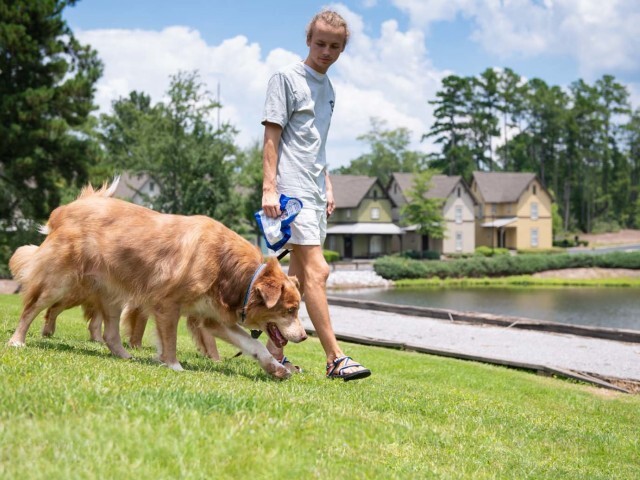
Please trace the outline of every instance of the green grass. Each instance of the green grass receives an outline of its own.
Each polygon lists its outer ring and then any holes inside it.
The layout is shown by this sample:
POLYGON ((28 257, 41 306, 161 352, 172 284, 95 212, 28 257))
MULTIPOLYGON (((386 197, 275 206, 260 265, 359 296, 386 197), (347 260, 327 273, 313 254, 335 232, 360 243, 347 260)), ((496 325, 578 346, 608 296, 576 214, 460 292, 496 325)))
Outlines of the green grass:
POLYGON ((528 275, 522 275, 518 276, 473 278, 448 278, 444 279, 436 278, 412 279, 405 279, 393 281, 396 287, 483 287, 487 286, 504 287, 563 287, 567 286, 576 287, 632 287, 636 288, 640 287, 640 277, 616 278, 581 279, 555 278, 541 278, 528 275))
POLYGON ((323 378, 323 354, 317 338, 289 347, 287 354, 306 369, 304 373, 284 382, 272 381, 249 358, 230 358, 236 350, 221 343, 222 362, 216 364, 198 356, 183 326, 179 332, 179 356, 187 372, 176 373, 155 363, 150 331, 145 337, 145 345, 132 362, 111 357, 105 346, 88 342, 86 329, 77 309, 62 314, 54 339, 40 339, 41 318, 34 322, 24 350, 5 347, 21 312, 18 296, 3 295, 0 304, 0 478, 88 479, 93 478, 143 479, 207 478, 224 479, 259 479, 518 478, 636 478, 640 467, 640 397, 615 393, 590 386, 511 369, 415 353, 355 345, 343 345, 352 356, 372 369, 375 375, 363 381, 346 383, 323 378))

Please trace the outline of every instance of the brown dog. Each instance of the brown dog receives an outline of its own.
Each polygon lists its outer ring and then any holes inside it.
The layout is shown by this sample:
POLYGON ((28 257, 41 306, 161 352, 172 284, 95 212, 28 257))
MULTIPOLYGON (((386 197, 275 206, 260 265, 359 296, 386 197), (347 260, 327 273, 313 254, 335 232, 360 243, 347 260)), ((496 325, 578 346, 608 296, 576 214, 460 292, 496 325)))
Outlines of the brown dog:
MULTIPOLYGON (((47 309, 42 333, 42 337, 51 337, 55 333, 57 318, 63 311, 81 305, 87 325, 91 341, 102 342, 102 317, 95 305, 95 300, 91 291, 78 284, 76 288, 67 292, 67 296, 61 299, 47 309)), ((121 315, 120 325, 124 330, 124 335, 128 340, 129 346, 133 348, 141 348, 142 340, 148 320, 149 313, 141 307, 137 307, 126 304, 121 315)), ((187 323, 188 329, 199 351, 204 355, 216 361, 220 359, 215 339, 210 333, 200 328, 195 318, 189 318, 187 323)), ((24 245, 15 251, 9 262, 10 269, 14 279, 22 283, 25 279, 25 275, 38 248, 34 245, 24 245)), ((46 282, 55 282, 58 278, 45 278, 46 282)))
POLYGON ((160 344, 159 359, 173 369, 182 370, 176 356, 177 325, 181 313, 192 317, 192 321, 213 335, 235 345, 246 355, 255 358, 267 372, 277 377, 287 377, 291 373, 273 358, 263 344, 253 339, 242 327, 266 331, 276 345, 284 345, 287 341, 300 342, 307 337, 298 317, 300 295, 297 280, 284 274, 275 258, 262 264, 262 256, 256 247, 220 223, 206 217, 163 214, 95 192, 57 209, 52 214, 47 225, 49 234, 34 256, 34 261, 24 283, 24 308, 17 329, 8 344, 22 347, 32 320, 40 311, 53 305, 79 285, 95 295, 98 311, 103 312, 105 341, 114 354, 126 358, 130 356, 121 345, 118 323, 122 304, 129 301, 155 315, 160 344), (44 279, 58 277, 54 285, 44 279))

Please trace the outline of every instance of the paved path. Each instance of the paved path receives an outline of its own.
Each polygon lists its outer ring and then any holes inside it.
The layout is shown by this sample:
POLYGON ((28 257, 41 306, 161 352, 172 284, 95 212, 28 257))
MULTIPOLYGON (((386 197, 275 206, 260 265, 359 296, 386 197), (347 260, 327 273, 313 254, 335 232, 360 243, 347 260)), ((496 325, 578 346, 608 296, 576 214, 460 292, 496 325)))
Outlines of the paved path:
MULTIPOLYGON (((581 336, 512 329, 501 327, 461 324, 437 319, 330 305, 330 312, 336 334, 370 338, 416 345, 427 348, 521 363, 533 364, 624 379, 640 381, 640 344, 598 339, 581 336)), ((301 309, 301 318, 306 328, 313 329, 304 305, 301 309)))

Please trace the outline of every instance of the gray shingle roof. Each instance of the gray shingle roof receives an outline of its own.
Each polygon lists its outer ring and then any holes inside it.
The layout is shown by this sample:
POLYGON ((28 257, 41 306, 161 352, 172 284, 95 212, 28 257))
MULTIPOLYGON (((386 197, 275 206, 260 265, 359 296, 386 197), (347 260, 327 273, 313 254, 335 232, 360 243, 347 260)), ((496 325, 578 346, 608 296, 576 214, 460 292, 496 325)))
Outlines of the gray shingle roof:
MULTIPOLYGON (((451 194, 457 183, 461 181, 461 176, 433 175, 431 181, 431 185, 426 197, 429 198, 446 198, 451 194)), ((406 198, 406 192, 411 189, 413 189, 413 183, 414 173, 393 173, 392 176, 397 182, 406 198)))
POLYGON ((536 177, 535 173, 495 172, 474 172, 473 177, 479 192, 486 203, 510 203, 517 202, 521 195, 529 185, 536 177))
POLYGON ((336 174, 330 176, 336 207, 337 208, 357 208, 367 193, 377 181, 376 177, 372 177, 360 175, 340 175, 336 174))
POLYGON ((134 198, 135 196, 150 179, 149 175, 145 173, 138 174, 125 171, 121 173, 120 180, 114 194, 115 198, 127 199, 129 200, 134 198))

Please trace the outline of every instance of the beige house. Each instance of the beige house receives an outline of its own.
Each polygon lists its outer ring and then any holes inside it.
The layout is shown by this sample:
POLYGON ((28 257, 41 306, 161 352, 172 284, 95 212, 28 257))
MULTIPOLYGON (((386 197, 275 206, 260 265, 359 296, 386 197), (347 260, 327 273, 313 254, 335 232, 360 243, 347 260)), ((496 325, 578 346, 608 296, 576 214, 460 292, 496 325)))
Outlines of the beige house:
POLYGON ((392 238, 401 236, 404 232, 392 222, 392 211, 394 204, 379 181, 374 177, 355 175, 332 175, 331 180, 336 206, 335 213, 328 219, 327 236, 324 248, 339 252, 342 258, 354 259, 361 258, 373 258, 392 253, 392 238))
MULTIPOLYGON (((461 253, 472 253, 475 249, 475 211, 476 201, 468 186, 460 176, 434 175, 431 180, 431 185, 426 198, 443 199, 442 215, 445 221, 445 237, 441 239, 431 238, 417 233, 415 226, 404 226, 405 235, 401 237, 402 243, 397 249, 404 251, 411 250, 420 252, 429 250, 438 252, 442 254, 461 253)), ((400 212, 401 207, 407 203, 408 192, 413 188, 414 175, 410 173, 394 173, 389 183, 388 192, 389 196, 395 205, 392 215, 393 220, 401 225, 403 224, 400 212)))
POLYGON ((502 247, 516 250, 539 249, 547 249, 552 247, 552 196, 542 184, 534 173, 480 172, 474 172, 471 189, 479 204, 476 226, 476 244, 492 247, 502 247))

